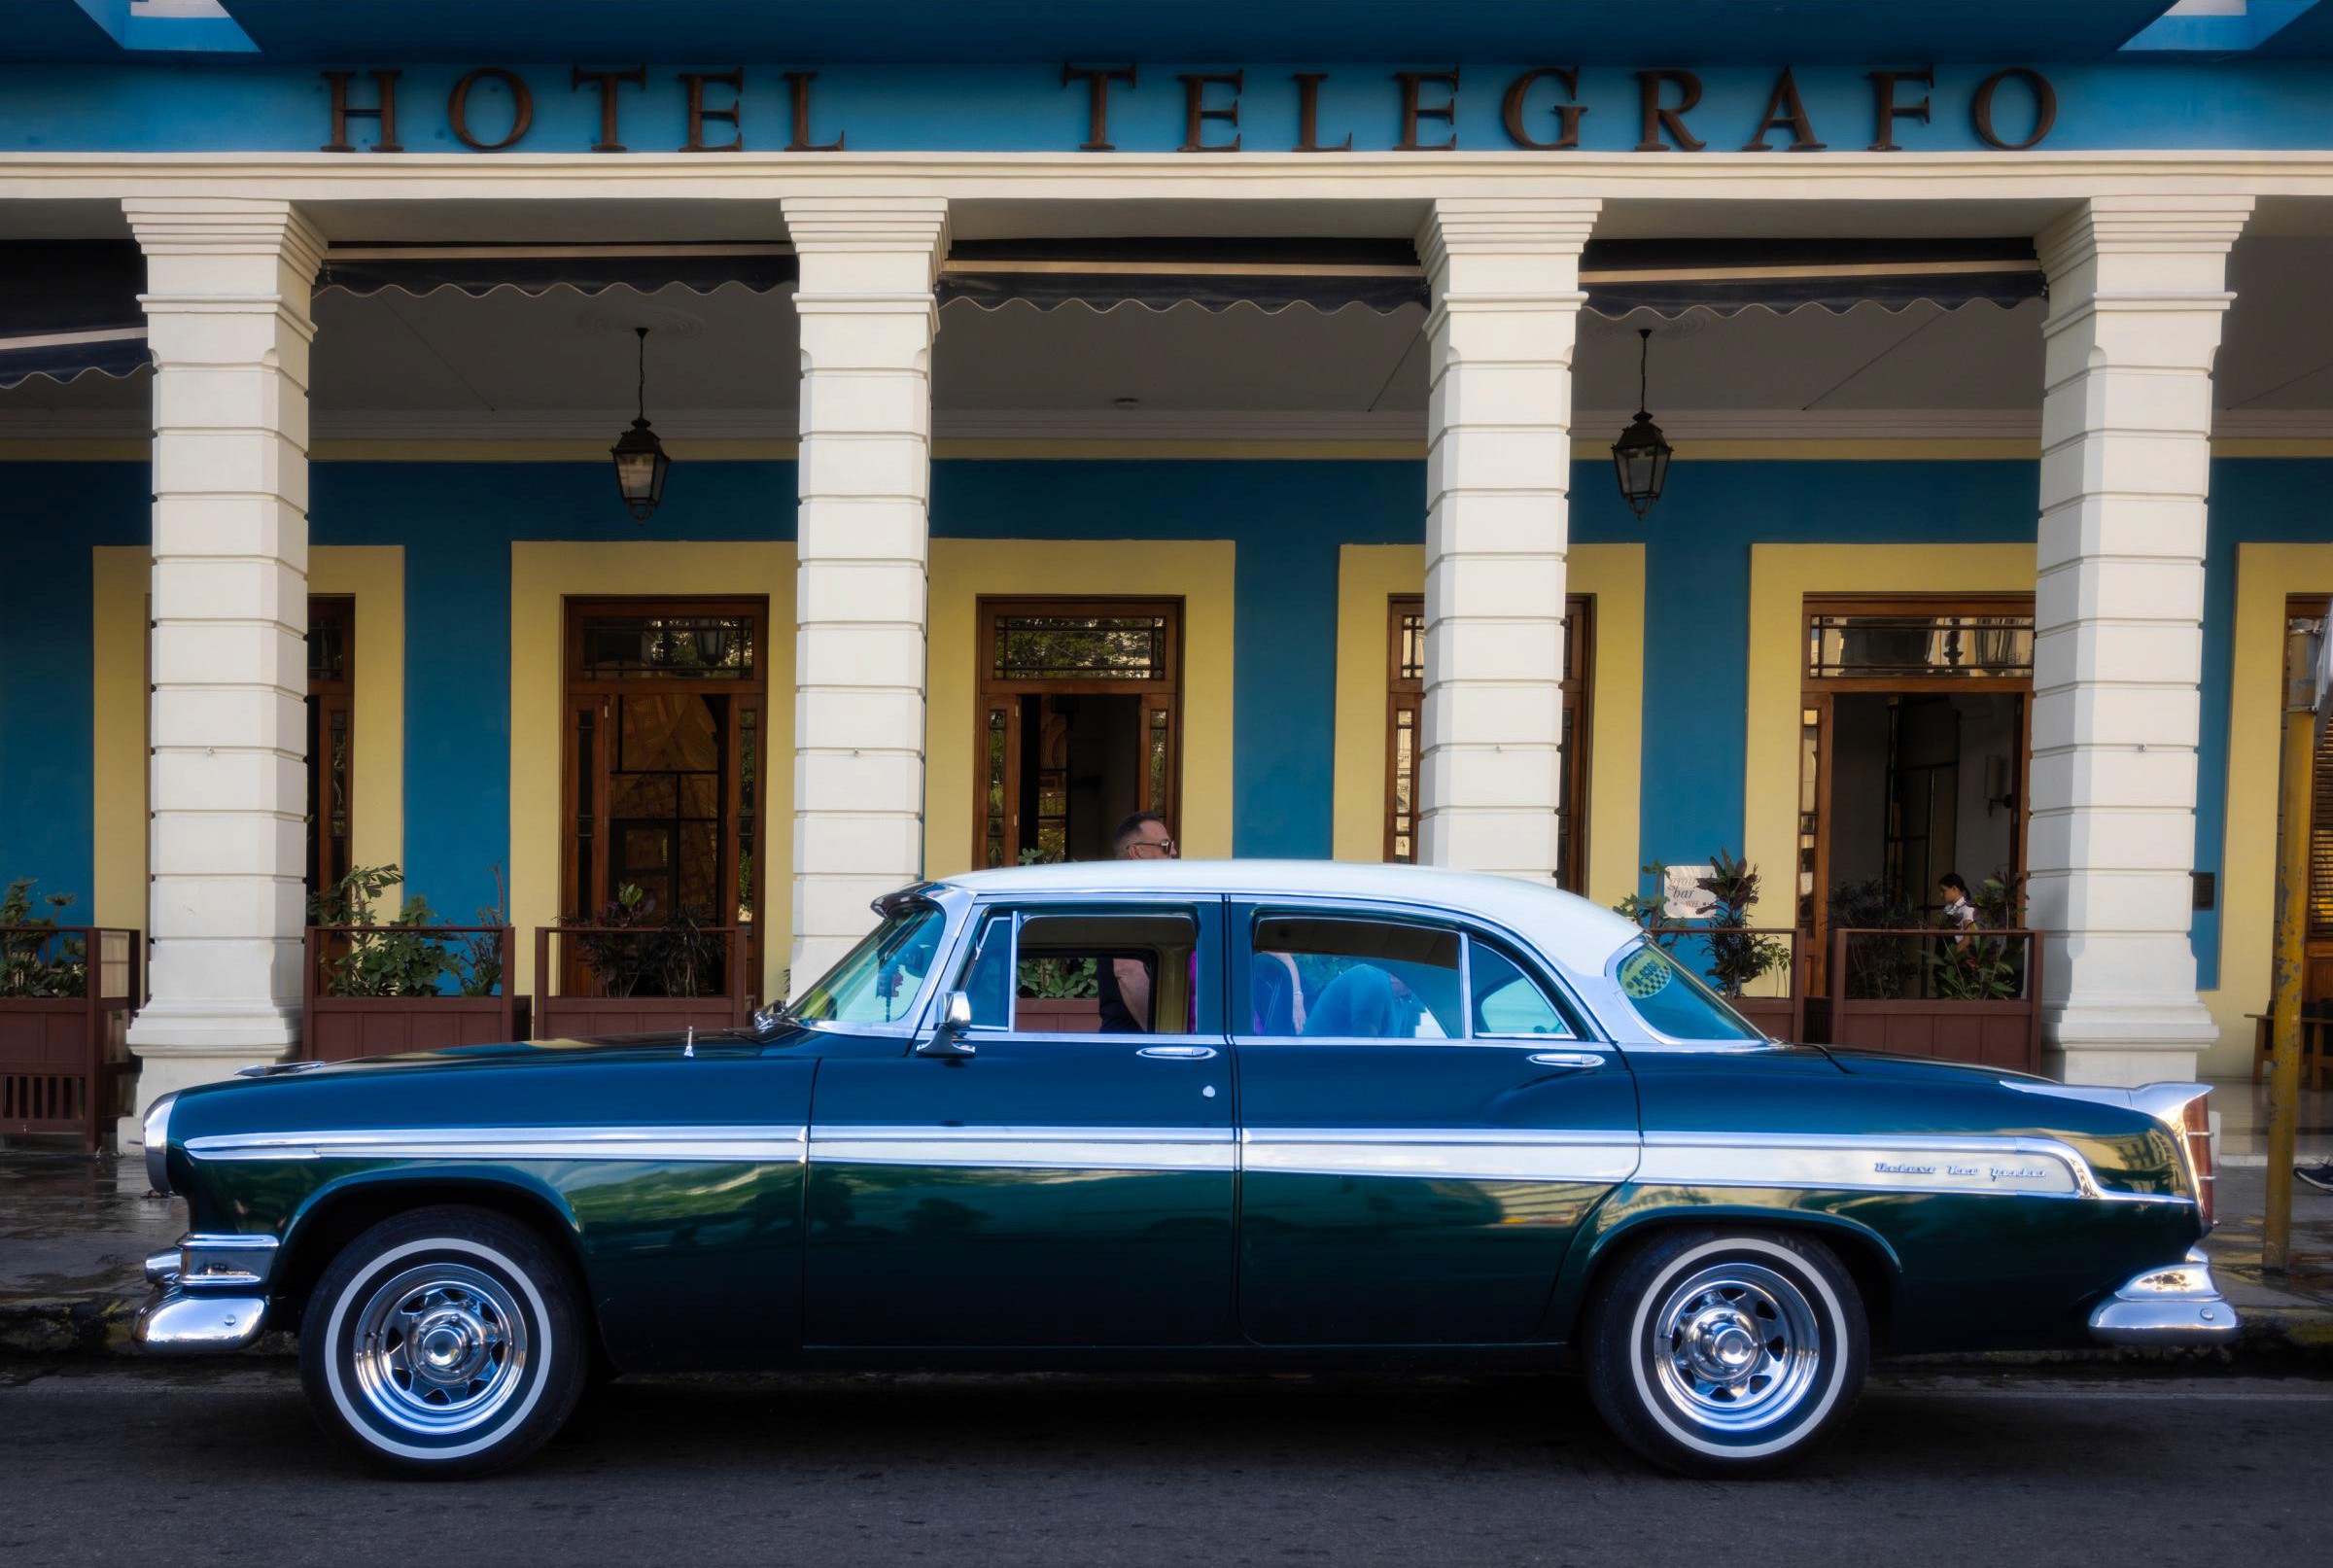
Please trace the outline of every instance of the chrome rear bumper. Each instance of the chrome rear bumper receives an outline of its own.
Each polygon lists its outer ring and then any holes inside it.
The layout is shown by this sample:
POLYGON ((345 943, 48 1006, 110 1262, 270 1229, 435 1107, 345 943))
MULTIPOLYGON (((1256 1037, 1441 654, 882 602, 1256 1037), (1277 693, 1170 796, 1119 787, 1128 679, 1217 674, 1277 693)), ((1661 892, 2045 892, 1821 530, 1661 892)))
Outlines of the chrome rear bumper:
POLYGON ((2133 1277, 2090 1313, 2089 1326, 2092 1338, 2108 1344, 2183 1346, 2232 1343, 2242 1330, 2238 1315, 2217 1292, 2206 1256, 2200 1248, 2192 1248, 2182 1263, 2150 1270, 2133 1277))

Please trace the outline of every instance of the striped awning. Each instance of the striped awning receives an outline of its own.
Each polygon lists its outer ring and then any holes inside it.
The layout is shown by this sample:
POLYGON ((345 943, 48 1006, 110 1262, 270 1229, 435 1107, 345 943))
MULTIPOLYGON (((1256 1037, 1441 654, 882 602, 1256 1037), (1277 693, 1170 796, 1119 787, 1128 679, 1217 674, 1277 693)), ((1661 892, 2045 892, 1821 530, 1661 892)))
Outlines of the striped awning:
MULTIPOLYGON (((1426 275, 1408 240, 1148 238, 958 242, 940 269, 939 299, 992 310, 1016 304, 1046 310, 1072 304, 1102 311, 1122 306, 1338 310, 1357 306, 1383 314, 1429 303, 1426 275)), ((1811 240, 1591 240, 1581 265, 1587 309, 1608 317, 1820 308, 1839 312, 1869 303, 1897 311, 1921 302, 1951 309, 1981 301, 2007 308, 2045 293, 2031 239, 1811 240)), ((320 293, 429 295, 449 288, 476 297, 506 289, 532 297, 564 289, 587 296, 620 288, 645 293, 679 286, 702 294, 732 285, 769 294, 794 286, 799 272, 792 247, 780 242, 679 242, 628 244, 355 244, 331 247, 317 280, 320 293)), ((34 376, 128 375, 150 363, 139 296, 145 267, 133 241, 0 242, 0 271, 13 285, 0 297, 0 390, 34 376)))

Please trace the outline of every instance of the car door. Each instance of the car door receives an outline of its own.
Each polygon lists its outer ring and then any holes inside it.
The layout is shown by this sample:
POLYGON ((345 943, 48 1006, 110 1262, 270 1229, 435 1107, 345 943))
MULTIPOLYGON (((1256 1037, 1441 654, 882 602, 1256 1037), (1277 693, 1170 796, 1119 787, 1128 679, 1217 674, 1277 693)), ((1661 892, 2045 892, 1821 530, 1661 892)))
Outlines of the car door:
POLYGON ((1287 1344, 1520 1342, 1532 1339, 1578 1223, 1635 1166, 1639 1138, 1634 1080, 1620 1054, 1586 1033, 1582 1015, 1525 946, 1447 919, 1344 905, 1276 903, 1231 906, 1233 999, 1241 1121, 1240 1323, 1252 1341, 1287 1344))
POLYGON ((1233 1291, 1236 1150, 1228 1044, 1224 1034, 1221 900, 1184 897, 1150 900, 994 900, 974 907, 959 964, 937 997, 961 990, 972 1003, 969 1028, 903 1049, 830 1057, 821 1063, 812 1109, 805 1315, 810 1345, 987 1346, 1184 1345, 1237 1339, 1233 1291), (1140 1028, 1102 1031, 1099 966, 1122 963, 1141 980, 1125 999, 1140 1028))

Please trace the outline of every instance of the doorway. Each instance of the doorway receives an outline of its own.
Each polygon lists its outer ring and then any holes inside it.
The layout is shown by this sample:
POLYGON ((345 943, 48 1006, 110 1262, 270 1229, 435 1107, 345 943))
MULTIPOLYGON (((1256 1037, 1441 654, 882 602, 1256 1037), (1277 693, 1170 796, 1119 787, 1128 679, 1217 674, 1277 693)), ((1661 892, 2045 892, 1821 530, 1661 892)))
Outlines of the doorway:
POLYGON ((1180 769, 1181 600, 981 599, 978 619, 981 673, 976 701, 975 838, 982 866, 1111 858, 1113 829, 1131 812, 1156 812, 1176 830, 1180 769))
MULTIPOLYGON (((761 600, 570 599, 566 626, 567 715, 562 908, 591 923, 733 925, 746 927, 748 975, 761 973, 758 925, 761 775, 766 699, 766 603, 761 600)), ((579 994, 589 986, 576 943, 563 944, 563 988, 579 994)), ((713 993, 728 987, 731 976, 713 977, 713 993)))
POLYGON ((1937 879, 1956 870, 1974 889, 1995 876, 2013 887, 2025 870, 2034 604, 2028 595, 1806 600, 1796 925, 1806 934, 1813 987, 1822 987, 1831 926, 1933 923, 1938 919, 1937 879))
MULTIPOLYGON (((2333 1006, 2333 723, 2319 722, 2315 731, 2308 794, 2306 867, 2306 914, 2304 929, 2303 1001, 2312 1014, 2333 1006)), ((2286 621, 2333 617, 2333 599, 2323 595, 2296 595, 2286 598, 2286 621)), ((2294 831, 2294 825, 2279 821, 2279 865, 2282 864, 2285 832, 2294 831)))

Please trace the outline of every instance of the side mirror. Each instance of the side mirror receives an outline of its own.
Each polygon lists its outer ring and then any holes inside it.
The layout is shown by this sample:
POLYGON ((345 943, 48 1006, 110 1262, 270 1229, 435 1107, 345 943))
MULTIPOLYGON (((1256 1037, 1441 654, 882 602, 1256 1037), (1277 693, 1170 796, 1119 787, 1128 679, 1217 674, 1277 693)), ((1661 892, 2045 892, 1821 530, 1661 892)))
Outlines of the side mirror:
POLYGON ((976 1048, 961 1037, 973 1025, 974 1015, 971 999, 965 992, 958 990, 948 993, 943 1001, 940 1021, 931 1037, 916 1046, 916 1055, 948 1059, 970 1058, 976 1054, 976 1048))

